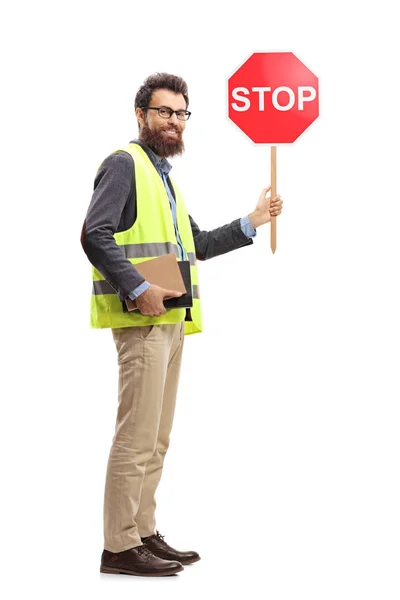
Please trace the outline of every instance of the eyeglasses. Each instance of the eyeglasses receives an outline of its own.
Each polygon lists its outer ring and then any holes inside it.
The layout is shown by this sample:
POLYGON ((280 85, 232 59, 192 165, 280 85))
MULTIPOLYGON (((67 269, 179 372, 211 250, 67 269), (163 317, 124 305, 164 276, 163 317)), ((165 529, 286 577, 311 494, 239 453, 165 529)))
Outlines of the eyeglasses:
POLYGON ((160 117, 167 119, 171 117, 173 113, 176 113, 177 118, 180 120, 188 120, 192 112, 185 110, 181 109, 175 111, 170 108, 165 106, 160 107, 139 107, 143 110, 157 110, 160 117))

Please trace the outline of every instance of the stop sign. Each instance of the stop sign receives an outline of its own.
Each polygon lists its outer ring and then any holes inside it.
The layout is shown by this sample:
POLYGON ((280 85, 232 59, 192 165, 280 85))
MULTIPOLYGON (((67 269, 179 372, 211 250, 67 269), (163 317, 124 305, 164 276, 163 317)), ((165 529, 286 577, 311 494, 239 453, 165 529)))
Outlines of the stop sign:
POLYGON ((311 124, 319 116, 318 101, 318 78, 291 52, 258 52, 253 54, 228 78, 229 117, 253 142, 274 145, 294 142, 311 124))

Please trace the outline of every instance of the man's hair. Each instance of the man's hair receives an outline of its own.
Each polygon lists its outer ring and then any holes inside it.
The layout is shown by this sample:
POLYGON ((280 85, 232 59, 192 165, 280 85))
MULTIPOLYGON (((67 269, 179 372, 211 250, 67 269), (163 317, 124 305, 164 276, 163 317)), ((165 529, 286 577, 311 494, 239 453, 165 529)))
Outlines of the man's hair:
POLYGON ((155 73, 146 78, 144 82, 137 92, 135 99, 135 111, 137 107, 148 106, 153 92, 158 89, 167 89, 173 92, 182 94, 185 100, 187 110, 189 103, 188 90, 186 82, 181 77, 166 73, 155 73))

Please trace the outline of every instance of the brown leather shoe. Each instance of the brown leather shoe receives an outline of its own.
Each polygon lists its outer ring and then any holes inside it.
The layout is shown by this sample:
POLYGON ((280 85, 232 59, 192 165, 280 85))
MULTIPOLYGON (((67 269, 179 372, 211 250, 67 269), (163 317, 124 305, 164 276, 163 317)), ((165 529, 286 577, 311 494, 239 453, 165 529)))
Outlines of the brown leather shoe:
POLYGON ((164 540, 165 536, 161 535, 156 529, 156 534, 154 534, 145 539, 143 542, 153 554, 160 558, 168 560, 177 560, 183 565, 191 564, 200 560, 200 557, 198 553, 194 551, 178 551, 167 544, 164 540))
POLYGON ((146 545, 143 544, 121 552, 114 553, 104 549, 102 554, 101 561, 100 572, 117 574, 122 573, 141 576, 163 576, 172 575, 183 570, 182 564, 175 560, 164 560, 156 556, 148 549, 146 545))

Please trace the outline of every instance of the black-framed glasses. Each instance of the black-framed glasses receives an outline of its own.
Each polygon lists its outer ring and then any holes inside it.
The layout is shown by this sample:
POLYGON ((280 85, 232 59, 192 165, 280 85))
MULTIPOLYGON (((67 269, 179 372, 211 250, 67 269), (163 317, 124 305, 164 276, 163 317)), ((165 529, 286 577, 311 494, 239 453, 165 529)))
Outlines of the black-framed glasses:
POLYGON ((170 107, 163 106, 157 107, 153 107, 147 106, 149 107, 139 107, 143 110, 157 110, 160 117, 167 119, 171 117, 173 113, 176 113, 177 118, 180 120, 188 120, 192 112, 182 109, 173 111, 170 107))

